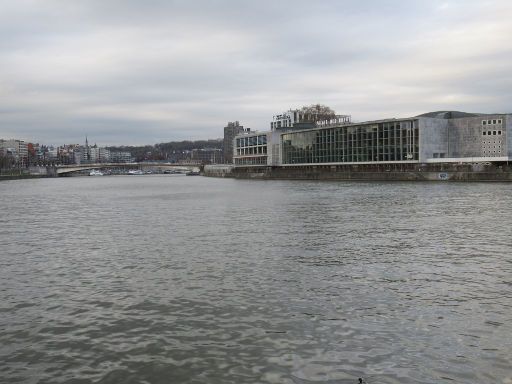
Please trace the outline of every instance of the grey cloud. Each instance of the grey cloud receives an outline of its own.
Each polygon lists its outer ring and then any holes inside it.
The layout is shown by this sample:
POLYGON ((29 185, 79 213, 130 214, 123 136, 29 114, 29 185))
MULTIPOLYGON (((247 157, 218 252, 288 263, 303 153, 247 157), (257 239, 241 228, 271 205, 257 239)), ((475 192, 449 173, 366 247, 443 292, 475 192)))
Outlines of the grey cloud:
POLYGON ((360 2, 356 1, 231 1, 227 0, 183 1, 92 0, 81 2, 50 0, 39 2, 21 0, 16 2, 0 1, 0 136, 14 136, 42 142, 60 143, 81 141, 86 133, 100 144, 148 144, 159 141, 220 137, 226 121, 237 120, 256 129, 266 129, 273 114, 289 108, 316 102, 327 103, 340 113, 348 113, 358 120, 417 114, 433 109, 455 109, 486 112, 511 109, 506 103, 511 99, 512 80, 508 74, 512 58, 507 39, 512 33, 511 23, 506 16, 512 9, 507 1, 411 1, 399 0, 360 2))

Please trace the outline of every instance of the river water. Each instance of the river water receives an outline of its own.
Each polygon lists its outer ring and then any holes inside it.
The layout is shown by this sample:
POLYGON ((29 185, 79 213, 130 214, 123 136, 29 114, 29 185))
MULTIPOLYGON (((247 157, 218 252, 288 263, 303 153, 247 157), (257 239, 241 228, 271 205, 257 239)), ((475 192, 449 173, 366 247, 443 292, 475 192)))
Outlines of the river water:
POLYGON ((372 383, 512 383, 512 196, 510 184, 406 183, 373 183, 235 180, 167 175, 64 178, 0 182, 0 383, 356 383, 359 376, 372 383))

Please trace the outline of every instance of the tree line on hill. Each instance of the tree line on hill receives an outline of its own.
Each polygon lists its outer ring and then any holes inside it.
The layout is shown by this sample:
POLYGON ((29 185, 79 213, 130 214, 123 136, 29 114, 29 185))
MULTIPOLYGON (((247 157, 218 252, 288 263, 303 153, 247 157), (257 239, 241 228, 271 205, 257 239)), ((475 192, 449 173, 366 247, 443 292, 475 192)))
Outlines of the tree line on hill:
POLYGON ((176 141, 152 145, 138 146, 112 146, 107 148, 112 151, 122 151, 129 152, 137 162, 144 161, 169 161, 174 162, 188 158, 192 150, 197 149, 215 148, 222 149, 223 145, 222 139, 210 139, 212 140, 184 141, 176 141))

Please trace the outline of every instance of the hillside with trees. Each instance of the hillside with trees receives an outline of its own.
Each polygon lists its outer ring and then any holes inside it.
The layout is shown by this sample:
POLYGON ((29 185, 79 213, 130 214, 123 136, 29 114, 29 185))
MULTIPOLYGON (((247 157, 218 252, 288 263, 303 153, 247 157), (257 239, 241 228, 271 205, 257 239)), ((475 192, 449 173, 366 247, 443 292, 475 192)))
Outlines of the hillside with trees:
POLYGON ((144 161, 166 161, 175 162, 187 158, 188 154, 194 149, 216 148, 221 149, 222 147, 222 139, 216 139, 214 140, 182 141, 176 141, 143 146, 123 146, 107 147, 112 151, 125 151, 130 152, 132 156, 137 162, 144 161))

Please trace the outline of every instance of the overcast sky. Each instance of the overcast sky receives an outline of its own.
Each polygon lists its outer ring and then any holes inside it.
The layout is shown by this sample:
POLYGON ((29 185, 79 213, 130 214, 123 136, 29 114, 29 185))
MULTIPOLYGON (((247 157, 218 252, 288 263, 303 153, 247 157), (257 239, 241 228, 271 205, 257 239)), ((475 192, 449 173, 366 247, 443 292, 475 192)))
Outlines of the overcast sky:
POLYGON ((99 145, 138 145, 178 140, 220 138, 226 122, 236 120, 253 129, 266 130, 274 114, 313 103, 326 104, 340 114, 350 114, 355 121, 392 117, 407 117, 435 110, 459 110, 471 112, 512 112, 512 0, 447 1, 381 0, 377 1, 227 0, 154 0, 0 0, 0 138, 17 138, 48 144, 82 143, 86 134, 99 145))

